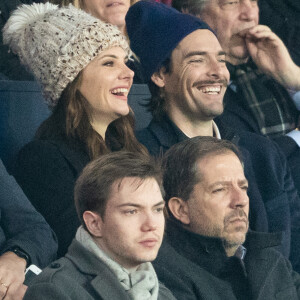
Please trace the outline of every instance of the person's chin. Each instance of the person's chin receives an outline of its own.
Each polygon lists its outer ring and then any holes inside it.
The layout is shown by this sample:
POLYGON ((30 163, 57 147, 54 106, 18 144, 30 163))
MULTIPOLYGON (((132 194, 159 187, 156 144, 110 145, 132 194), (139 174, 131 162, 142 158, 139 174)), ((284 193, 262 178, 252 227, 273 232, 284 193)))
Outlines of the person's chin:
POLYGON ((124 110, 120 110, 119 113, 120 116, 127 116, 129 113, 129 109, 122 109, 124 110))
POLYGON ((140 258, 140 261, 147 262, 151 262, 155 260, 157 256, 158 252, 158 249, 154 251, 151 252, 153 253, 149 253, 144 255, 140 258))
POLYGON ((129 114, 130 110, 127 102, 120 101, 119 103, 118 101, 118 106, 116 106, 112 107, 113 110, 115 114, 119 117, 125 116, 129 114))
POLYGON ((225 238, 225 239, 227 243, 227 244, 232 245, 241 245, 245 242, 246 236, 246 234, 244 234, 241 232, 237 233, 239 234, 229 235, 225 238))
POLYGON ((230 63, 234 64, 238 64, 243 63, 247 61, 249 57, 249 53, 245 43, 243 42, 238 44, 237 44, 234 46, 232 46, 226 58, 230 63))
MULTIPOLYGON (((219 105, 215 105, 215 107, 211 108, 210 112, 208 114, 213 120, 216 117, 220 116, 223 112, 224 111, 223 100, 222 102, 221 100, 219 105)), ((224 96, 224 94, 222 97, 222 101, 224 96)))
POLYGON ((122 11, 120 12, 115 14, 108 19, 108 22, 114 25, 115 25, 120 28, 120 27, 124 27, 126 23, 125 22, 125 18, 126 12, 122 12, 122 11))
POLYGON ((243 243, 245 240, 248 229, 247 224, 244 224, 242 221, 241 224, 237 223, 238 224, 231 224, 231 225, 225 232, 224 237, 226 240, 238 243, 243 243))

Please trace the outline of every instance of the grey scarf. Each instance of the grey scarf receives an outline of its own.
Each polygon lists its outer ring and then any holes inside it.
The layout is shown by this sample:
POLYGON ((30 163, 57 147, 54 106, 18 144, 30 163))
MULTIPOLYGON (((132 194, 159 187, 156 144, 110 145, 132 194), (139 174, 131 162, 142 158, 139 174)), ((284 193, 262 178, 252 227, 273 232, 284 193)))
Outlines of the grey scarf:
POLYGON ((151 262, 143 263, 138 267, 136 271, 129 273, 129 271, 110 258, 107 254, 103 252, 95 242, 91 235, 81 226, 80 226, 77 231, 75 239, 79 242, 87 249, 98 257, 112 270, 131 299, 136 300, 157 300, 159 287, 157 276, 151 262))

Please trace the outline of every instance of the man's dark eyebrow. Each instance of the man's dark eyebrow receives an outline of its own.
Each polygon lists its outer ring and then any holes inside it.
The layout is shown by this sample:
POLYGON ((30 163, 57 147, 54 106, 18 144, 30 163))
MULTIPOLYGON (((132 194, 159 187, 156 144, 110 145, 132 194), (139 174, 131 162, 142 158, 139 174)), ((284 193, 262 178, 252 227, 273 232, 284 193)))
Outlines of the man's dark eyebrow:
MULTIPOLYGON (((215 182, 208 186, 209 188, 213 188, 215 186, 222 185, 226 186, 224 185, 230 185, 231 183, 231 181, 227 181, 226 180, 222 181, 219 181, 215 182)), ((237 181, 239 182, 237 183, 242 184, 248 184, 248 180, 246 179, 242 179, 237 181)))
POLYGON ((239 183, 242 184, 248 184, 248 180, 246 179, 242 179, 244 180, 239 180, 239 183))
POLYGON ((163 200, 158 203, 154 205, 154 207, 159 206, 165 204, 165 201, 163 200))
MULTIPOLYGON (((124 207, 128 206, 137 207, 142 207, 142 206, 136 203, 127 202, 129 203, 124 203, 117 206, 118 207, 124 207)), ((154 207, 159 206, 165 203, 165 201, 163 200, 159 202, 156 204, 152 206, 154 207)))
MULTIPOLYGON (((192 56, 197 56, 197 55, 201 56, 206 55, 209 53, 206 51, 194 51, 187 53, 185 56, 185 58, 188 58, 192 56)), ((224 51, 219 51, 217 54, 217 56, 226 55, 226 52, 224 51)))
POLYGON ((226 55, 226 52, 224 51, 219 51, 217 55, 219 56, 226 55))
POLYGON ((197 55, 201 56, 202 54, 202 56, 207 54, 207 52, 205 51, 194 51, 190 52, 185 55, 185 58, 188 58, 192 56, 197 56, 197 55))
POLYGON ((141 207, 141 205, 134 203, 127 202, 129 203, 124 203, 117 206, 118 207, 124 207, 128 206, 137 207, 141 207))

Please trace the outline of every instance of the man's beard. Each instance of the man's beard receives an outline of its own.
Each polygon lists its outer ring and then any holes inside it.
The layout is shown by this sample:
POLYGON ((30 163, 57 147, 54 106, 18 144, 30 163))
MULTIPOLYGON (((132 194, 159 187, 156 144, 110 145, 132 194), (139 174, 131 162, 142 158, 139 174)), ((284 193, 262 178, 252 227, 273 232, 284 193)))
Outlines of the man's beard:
POLYGON ((235 247, 240 245, 244 243, 245 239, 246 233, 248 229, 249 225, 248 217, 247 216, 243 209, 239 208, 238 209, 234 211, 227 215, 224 219, 224 234, 226 234, 228 228, 230 227, 230 222, 233 220, 237 218, 242 219, 245 221, 245 225, 242 225, 234 228, 235 233, 236 232, 244 232, 244 234, 241 238, 240 236, 233 238, 226 237, 226 235, 223 238, 223 242, 225 249, 235 247), (247 230, 245 230, 245 226, 246 228, 247 230))

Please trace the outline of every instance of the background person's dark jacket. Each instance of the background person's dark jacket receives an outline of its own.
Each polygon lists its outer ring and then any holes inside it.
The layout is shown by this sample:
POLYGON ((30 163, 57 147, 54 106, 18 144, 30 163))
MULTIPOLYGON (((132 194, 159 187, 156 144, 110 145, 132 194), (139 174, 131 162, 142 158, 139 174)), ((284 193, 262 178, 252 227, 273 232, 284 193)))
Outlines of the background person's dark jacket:
MULTIPOLYGON (((275 232, 282 231, 284 235, 282 246, 278 249, 286 257, 291 259, 293 266, 296 271, 300 270, 300 258, 299 254, 300 240, 300 201, 292 179, 284 156, 273 142, 262 136, 250 133, 236 135, 228 128, 223 127, 218 123, 221 135, 221 138, 229 140, 236 144, 240 149, 245 159, 245 174, 249 182, 250 214, 250 223, 251 229, 256 231, 275 232)), ((137 132, 137 137, 140 142, 145 145, 151 154, 157 156, 164 153, 173 145, 187 138, 169 119, 165 114, 160 121, 153 119, 147 128, 137 132)))
POLYGON ((49 226, 41 215, 34 209, 13 177, 8 174, 0 159, 0 255, 5 252, 10 248, 14 246, 18 246, 29 255, 32 263, 42 268, 46 266, 56 258, 57 244, 55 236, 49 226))
POLYGON ((154 266, 159 278, 171 291, 177 299, 194 300, 232 300, 236 299, 267 300, 272 300, 276 299, 283 300, 293 300, 300 299, 300 275, 292 270, 291 263, 273 248, 280 243, 280 238, 275 234, 248 232, 245 244, 247 251, 244 261, 247 275, 246 279, 249 284, 248 292, 246 296, 242 293, 234 291, 240 283, 238 278, 242 279, 243 275, 243 269, 239 273, 240 263, 238 259, 229 260, 225 252, 220 239, 204 237, 186 230, 180 226, 182 225, 168 224, 164 242, 154 263, 154 266), (224 280, 224 271, 230 272, 230 265, 233 275, 237 277, 233 281, 224 280), (234 287, 230 284, 234 282, 234 287))
POLYGON ((34 80, 33 75, 28 72, 23 65, 21 65, 20 61, 17 55, 11 52, 7 45, 3 45, 3 41, 2 30, 5 24, 9 18, 12 12, 19 6, 23 4, 28 4, 44 2, 43 0, 0 0, 0 13, 1 11, 0 18, 0 79, 23 80, 34 80))
MULTIPOLYGON (((129 300, 131 299, 125 291, 115 274, 111 271, 105 263, 104 263, 92 253, 83 247, 78 241, 74 240, 71 245, 66 256, 54 262, 41 273, 30 285, 25 295, 24 300, 48 300, 52 299, 59 300, 90 300, 94 299, 101 300, 129 300)), ((158 300, 176 300, 167 288, 160 284, 159 291, 158 300)))
MULTIPOLYGON (((250 132, 255 134, 262 135, 259 127, 257 122, 253 116, 252 113, 244 99, 240 98, 230 87, 228 87, 224 97, 224 113, 215 119, 220 121, 230 128, 232 128, 235 132, 240 133, 250 132)), ((279 147, 286 157, 288 163, 292 173, 292 176, 299 195, 300 193, 300 148, 296 142, 290 137, 286 135, 282 135, 276 137, 272 139, 279 147)))
POLYGON ((13 173, 17 181, 24 191, 28 198, 34 206, 44 217, 56 234, 58 239, 58 257, 63 256, 66 252, 75 235, 77 229, 80 224, 76 211, 74 203, 74 191, 75 182, 82 170, 90 160, 88 155, 83 148, 76 144, 70 146, 66 141, 59 139, 54 139, 50 140, 36 140, 28 144, 19 152, 13 173))

